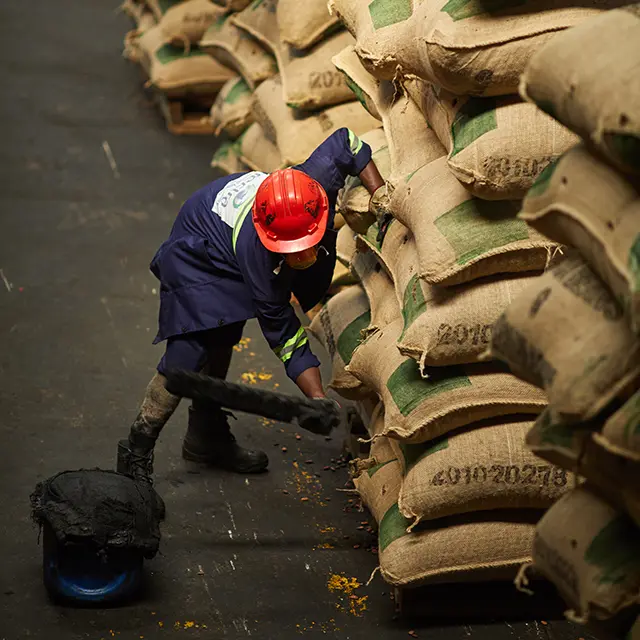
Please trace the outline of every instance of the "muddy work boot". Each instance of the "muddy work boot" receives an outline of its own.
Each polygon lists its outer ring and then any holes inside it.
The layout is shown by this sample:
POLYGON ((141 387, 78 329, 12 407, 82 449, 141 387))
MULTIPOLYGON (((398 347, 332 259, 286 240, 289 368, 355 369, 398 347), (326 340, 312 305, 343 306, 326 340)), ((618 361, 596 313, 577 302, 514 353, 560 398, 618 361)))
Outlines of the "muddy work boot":
POLYGON ((243 448, 237 444, 235 437, 231 434, 228 419, 232 414, 219 408, 211 408, 206 411, 189 407, 189 414, 188 429, 183 442, 182 455, 185 460, 201 463, 239 473, 257 473, 265 471, 268 465, 268 458, 265 452, 243 448))
MULTIPOLYGON (((118 444, 117 461, 117 472, 128 476, 132 478, 137 482, 145 483, 152 490, 153 484, 153 450, 155 443, 155 439, 137 433, 132 439, 132 435, 127 439, 120 440, 118 444)), ((154 490, 153 492, 159 514, 160 519, 164 520, 166 513, 166 508, 163 499, 154 490)))
POLYGON ((120 440, 118 444, 117 471, 131 477, 137 481, 145 482, 149 484, 153 484, 152 476, 153 472, 153 450, 155 443, 155 439, 142 435, 137 435, 126 439, 120 440))

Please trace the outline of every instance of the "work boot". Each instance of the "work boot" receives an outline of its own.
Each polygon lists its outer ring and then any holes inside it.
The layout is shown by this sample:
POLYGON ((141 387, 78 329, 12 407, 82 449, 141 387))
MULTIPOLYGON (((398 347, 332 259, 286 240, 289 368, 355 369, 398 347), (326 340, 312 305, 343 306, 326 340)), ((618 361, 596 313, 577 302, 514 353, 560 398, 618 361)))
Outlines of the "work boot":
POLYGON ((129 476, 137 482, 144 483, 154 495, 160 519, 164 521, 166 513, 165 503, 158 493, 153 488, 153 450, 155 443, 155 439, 141 434, 136 435, 119 441, 117 457, 117 472, 129 476))
POLYGON ((237 444, 235 437, 231 433, 227 418, 233 415, 218 407, 210 408, 205 411, 189 407, 188 429, 183 442, 182 455, 185 460, 202 463, 239 473, 258 473, 266 470, 268 463, 267 454, 261 451, 246 449, 237 444))

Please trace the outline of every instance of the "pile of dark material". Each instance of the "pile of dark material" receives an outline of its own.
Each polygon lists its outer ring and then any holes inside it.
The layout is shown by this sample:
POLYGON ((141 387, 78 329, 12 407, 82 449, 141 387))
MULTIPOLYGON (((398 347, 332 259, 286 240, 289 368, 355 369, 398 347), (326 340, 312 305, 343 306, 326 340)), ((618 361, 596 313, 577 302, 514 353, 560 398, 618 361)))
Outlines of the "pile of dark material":
POLYGON ((151 486, 139 483, 124 475, 111 471, 95 469, 61 472, 38 484, 31 496, 32 516, 40 527, 48 525, 53 531, 60 544, 87 543, 103 550, 114 549, 138 550, 145 558, 153 558, 158 550, 160 539, 159 523, 163 516, 162 500, 151 486))

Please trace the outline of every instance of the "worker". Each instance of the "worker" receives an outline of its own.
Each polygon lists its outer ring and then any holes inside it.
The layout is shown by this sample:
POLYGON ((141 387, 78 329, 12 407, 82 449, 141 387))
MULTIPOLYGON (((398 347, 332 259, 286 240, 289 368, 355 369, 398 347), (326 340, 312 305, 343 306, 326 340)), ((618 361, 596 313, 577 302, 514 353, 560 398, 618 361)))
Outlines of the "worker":
MULTIPOLYGON (((166 341, 166 347, 127 439, 118 442, 118 470, 143 481, 152 481, 153 449, 160 432, 181 401, 166 389, 166 373, 173 368, 199 371, 223 379, 227 375, 234 346, 240 342, 246 320, 256 317, 269 346, 283 363, 287 374, 308 398, 325 398, 317 359, 310 349, 308 338, 290 302, 293 292, 304 312, 319 303, 329 287, 335 266, 337 233, 333 228, 336 199, 348 176, 358 176, 371 195, 385 184, 372 160, 370 147, 345 127, 331 134, 302 164, 268 174, 256 171, 238 173, 215 180, 191 196, 180 209, 168 239, 162 244, 151 263, 151 270, 160 282, 159 330, 153 344, 166 341)), ((240 447, 230 430, 229 413, 210 401, 193 400, 189 409, 188 426, 182 449, 183 458, 240 473, 263 472, 269 464, 266 453, 240 447)))

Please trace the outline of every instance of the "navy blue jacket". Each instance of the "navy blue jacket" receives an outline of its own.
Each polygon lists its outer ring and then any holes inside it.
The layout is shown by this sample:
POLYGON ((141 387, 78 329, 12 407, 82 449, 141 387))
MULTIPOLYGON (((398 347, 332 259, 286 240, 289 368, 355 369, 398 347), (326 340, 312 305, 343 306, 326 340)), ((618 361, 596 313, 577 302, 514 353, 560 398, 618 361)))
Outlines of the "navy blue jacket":
POLYGON ((159 329, 154 344, 180 334, 211 329, 256 317, 270 346, 283 362, 289 377, 294 380, 304 371, 320 364, 309 348, 307 337, 290 303, 292 291, 306 310, 318 303, 330 285, 335 265, 336 232, 333 228, 337 195, 348 175, 358 175, 371 160, 371 148, 345 127, 327 138, 303 164, 294 166, 319 182, 327 193, 330 208, 327 230, 322 240, 317 262, 307 270, 297 271, 288 267, 280 255, 268 251, 259 240, 250 213, 258 186, 268 175, 260 172, 237 173, 214 181, 192 195, 181 208, 168 238, 159 249, 151 264, 151 270, 160 281, 159 329))

